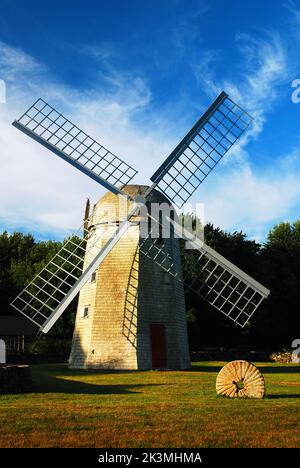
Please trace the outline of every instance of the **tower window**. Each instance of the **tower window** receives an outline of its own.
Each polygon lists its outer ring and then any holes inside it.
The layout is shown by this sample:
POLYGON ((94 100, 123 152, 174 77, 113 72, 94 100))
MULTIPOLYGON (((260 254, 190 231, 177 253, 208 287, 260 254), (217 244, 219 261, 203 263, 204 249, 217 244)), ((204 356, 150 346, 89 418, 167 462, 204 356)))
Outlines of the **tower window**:
POLYGON ((89 306, 85 306, 81 308, 80 311, 80 317, 83 318, 88 318, 89 314, 89 306))
POLYGON ((92 283, 96 282, 96 272, 92 273, 90 281, 92 283))

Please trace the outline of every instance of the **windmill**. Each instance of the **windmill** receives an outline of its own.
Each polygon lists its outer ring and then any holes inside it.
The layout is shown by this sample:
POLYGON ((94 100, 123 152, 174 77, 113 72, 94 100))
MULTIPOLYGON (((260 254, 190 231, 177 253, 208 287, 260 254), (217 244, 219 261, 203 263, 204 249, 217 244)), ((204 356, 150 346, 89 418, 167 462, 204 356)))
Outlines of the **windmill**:
MULTIPOLYGON (((183 287, 187 286, 238 325, 244 327, 269 291, 178 223, 178 218, 171 215, 154 215, 152 207, 157 202, 181 208, 250 125, 252 118, 223 91, 153 175, 151 187, 128 184, 138 172, 98 143, 43 100, 39 98, 13 125, 110 191, 95 205, 88 222, 86 209, 84 234, 82 238, 69 237, 58 253, 12 302, 12 306, 37 325, 40 333, 47 333, 80 292, 70 361, 71 368, 108 368, 131 369, 164 368, 182 369, 189 367, 189 359, 183 287), (189 261, 190 270, 198 274, 182 276, 178 238, 183 239, 192 251, 189 261), (118 207, 116 217, 111 219, 107 203, 115 207, 125 203, 127 209, 125 217, 118 207), (169 227, 169 238, 162 238, 162 229, 169 227)), ((183 253, 188 257, 189 249, 183 253)))

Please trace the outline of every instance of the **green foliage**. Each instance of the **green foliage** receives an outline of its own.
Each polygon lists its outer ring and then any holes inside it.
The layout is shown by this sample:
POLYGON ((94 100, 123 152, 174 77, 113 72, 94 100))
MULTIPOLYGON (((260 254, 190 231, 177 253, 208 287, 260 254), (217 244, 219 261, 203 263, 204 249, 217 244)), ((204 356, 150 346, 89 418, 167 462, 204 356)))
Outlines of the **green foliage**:
POLYGON ((195 307, 190 307, 192 308, 188 308, 186 313, 187 319, 188 322, 192 323, 196 322, 197 318, 196 314, 197 314, 195 307))
POLYGON ((51 241, 43 242, 35 243, 34 244, 31 249, 26 255, 19 259, 13 258, 11 262, 10 272, 12 279, 14 283, 17 287, 22 288, 33 278, 34 278, 58 251, 61 246, 61 242, 55 242, 51 241))
MULTIPOLYGON (((10 235, 5 231, 0 236, 0 314, 5 315, 10 314, 12 311, 9 304, 19 293, 42 269, 53 257, 62 246, 61 242, 48 241, 36 242, 31 234, 26 235, 16 232, 10 235)), ((52 333, 59 337, 67 338, 72 336, 77 300, 74 300, 65 313, 57 325, 53 328, 52 333)), ((72 239, 76 243, 80 240, 74 235, 72 239)), ((67 264, 66 269, 71 268, 67 264)), ((62 253, 62 257, 67 254, 62 253)))
MULTIPOLYGON (((192 292, 186 289, 187 316, 189 323, 191 348, 196 351, 206 344, 225 346, 233 346, 239 344, 249 344, 264 347, 275 345, 289 346, 296 337, 296 331, 299 327, 300 277, 300 220, 292 224, 287 222, 278 224, 270 231, 266 243, 262 245, 248 239, 243 232, 227 233, 209 223, 204 227, 206 243, 270 289, 272 294, 261 306, 249 324, 242 330, 192 292)), ((5 231, 0 236, 0 314, 10 314, 9 303, 33 278, 56 253, 61 247, 61 242, 36 242, 31 234, 14 233, 10 235, 5 231)), ((76 298, 50 332, 57 337, 68 339, 72 336, 77 300, 76 298)), ((184 272, 192 277, 200 276, 199 269, 192 267, 196 252, 192 251, 187 252, 182 249, 182 261, 184 272)), ((183 216, 185 223, 191 222, 193 227, 202 225, 191 215, 183 216)), ((74 237, 74 245, 80 240, 74 237)))
POLYGON ((35 244, 35 242, 31 234, 26 235, 16 232, 10 235, 5 230, 0 236, 0 302, 1 306, 0 310, 0 314, 8 314, 9 302, 15 295, 18 290, 15 280, 12 276, 11 268, 14 261, 16 263, 21 262, 29 255, 35 244))
POLYGON ((297 330, 299 330, 300 279, 300 220, 292 224, 287 222, 276 225, 270 232, 261 254, 260 273, 265 279, 265 285, 271 289, 271 294, 263 311, 263 314, 257 314, 257 325, 262 329, 267 330, 267 336, 273 336, 273 341, 285 345, 289 345, 297 336, 297 330))
POLYGON ((266 244, 268 247, 273 246, 285 248, 287 249, 300 247, 300 219, 292 224, 288 222, 284 222, 277 224, 274 228, 270 230, 267 240, 266 244))
MULTIPOLYGON (((266 243, 262 245, 247 239, 245 234, 241 232, 227 233, 209 223, 205 228, 205 242, 217 251, 263 284, 271 290, 270 297, 264 301, 249 323, 242 329, 234 325, 225 317, 216 311, 196 294, 187 289, 186 293, 187 311, 193 311, 193 317, 197 317, 189 327, 190 345, 193 350, 200 349, 203 344, 217 344, 221 346, 234 346, 240 344, 250 344, 266 348, 275 345, 290 345, 299 326, 300 280, 300 220, 293 223, 282 223, 274 227, 270 232, 266 243)), ((201 274, 197 269, 191 267, 194 263, 193 258, 198 253, 191 250, 187 256, 182 250, 184 273, 194 278, 201 274)))
POLYGON ((71 345, 71 340, 54 339, 50 337, 44 337, 39 340, 35 340, 29 347, 28 351, 33 354, 42 357, 46 357, 51 358, 52 362, 60 362, 66 360, 70 353, 71 345))

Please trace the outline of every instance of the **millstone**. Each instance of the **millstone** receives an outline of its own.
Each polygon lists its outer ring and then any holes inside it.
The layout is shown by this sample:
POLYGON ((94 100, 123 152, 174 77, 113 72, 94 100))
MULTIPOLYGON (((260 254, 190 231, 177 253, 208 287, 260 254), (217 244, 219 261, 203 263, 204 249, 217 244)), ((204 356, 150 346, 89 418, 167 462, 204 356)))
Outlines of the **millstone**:
POLYGON ((242 397, 259 398, 263 398, 265 391, 265 384, 264 379, 258 368, 249 362, 242 360, 237 360, 228 363, 221 369, 217 377, 216 384, 216 388, 217 394, 231 398, 242 397))

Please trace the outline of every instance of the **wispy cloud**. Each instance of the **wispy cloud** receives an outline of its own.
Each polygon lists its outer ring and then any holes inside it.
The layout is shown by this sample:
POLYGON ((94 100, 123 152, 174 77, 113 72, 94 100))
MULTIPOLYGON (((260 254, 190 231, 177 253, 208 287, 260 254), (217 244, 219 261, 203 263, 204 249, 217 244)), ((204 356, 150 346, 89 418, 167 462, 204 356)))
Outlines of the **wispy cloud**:
POLYGON ((230 160, 225 159, 225 163, 236 164, 236 159, 240 163, 248 164, 249 155, 245 149, 250 139, 256 138, 262 131, 267 115, 281 95, 280 86, 286 81, 289 74, 289 65, 288 56, 284 45, 279 35, 273 32, 265 32, 264 37, 260 39, 254 38, 247 34, 238 34, 235 38, 236 47, 240 56, 239 65, 233 74, 235 80, 220 76, 219 67, 222 63, 220 51, 210 49, 200 56, 199 61, 194 66, 195 74, 199 82, 204 88, 209 96, 214 97, 224 89, 233 100, 241 105, 251 114, 254 119, 252 127, 245 138, 234 149, 232 153, 235 157, 231 157, 230 160))
POLYGON ((291 14, 290 19, 290 24, 295 38, 300 39, 300 7, 298 2, 298 4, 293 0, 286 0, 288 1, 284 4, 290 13, 291 14))
POLYGON ((8 98, 6 105, 0 105, 0 158, 1 162, 0 183, 0 223, 13 229, 23 226, 41 233, 51 231, 63 236, 65 231, 80 226, 85 199, 89 195, 95 203, 104 191, 99 185, 55 157, 49 152, 14 129, 11 124, 37 97, 42 96, 68 115, 74 121, 112 151, 143 171, 138 181, 142 183, 153 173, 163 156, 172 146, 171 139, 165 138, 164 132, 152 134, 150 129, 141 130, 130 120, 135 114, 148 105, 151 98, 151 93, 146 83, 138 76, 121 75, 111 70, 107 77, 108 84, 104 92, 103 83, 98 88, 96 82, 90 89, 78 90, 61 83, 48 69, 45 74, 45 67, 20 50, 0 43, 0 76, 7 82, 8 98))
POLYGON ((12 47, 5 43, 0 41, 0 64, 1 74, 3 78, 10 82, 14 82, 15 80, 23 77, 24 75, 29 76, 33 72, 42 71, 46 68, 37 62, 34 58, 29 55, 25 53, 20 49, 12 47))
POLYGON ((295 148, 291 153, 274 162, 273 167, 262 170, 256 171, 248 164, 242 164, 229 167, 224 166, 222 170, 212 175, 210 182, 205 189, 203 198, 205 203, 206 221, 211 221, 225 229, 230 230, 234 229, 239 230, 243 229, 251 237, 263 242, 267 231, 274 223, 284 220, 293 219, 293 211, 299 206, 300 192, 300 148, 295 148))
MULTIPOLYGON (((211 176, 210 183, 205 186, 202 197, 205 204, 207 219, 226 229, 242 229, 252 236, 260 240, 264 238, 268 227, 279 220, 291 216, 292 208, 299 205, 300 188, 299 184, 300 170, 300 151, 299 147, 292 150, 290 155, 278 155, 271 166, 256 169, 248 150, 249 141, 257 139, 263 130, 268 115, 279 100, 282 92, 282 85, 288 82, 292 66, 289 61, 286 48, 278 33, 264 32, 264 37, 259 39, 251 37, 247 34, 238 34, 235 38, 237 48, 241 58, 235 74, 235 80, 219 77, 218 66, 221 59, 217 51, 208 51, 200 63, 195 65, 195 72, 199 81, 205 88, 209 95, 214 96, 223 89, 227 91, 231 98, 240 103, 249 111, 254 118, 253 126, 247 134, 222 163, 222 171, 217 172, 211 176)), ((256 161, 260 158, 256 153, 256 161)))
POLYGON ((193 10, 180 15, 177 19, 176 24, 170 28, 170 38, 176 49, 178 60, 178 54, 185 56, 189 49, 189 45, 194 41, 199 38, 201 30, 199 26, 200 19, 208 12, 209 8, 209 4, 206 0, 194 4, 193 10))
MULTIPOLYGON (((99 48, 95 63, 95 70, 89 86, 79 90, 60 81, 55 74, 26 53, 0 42, 0 78, 4 78, 8 86, 8 103, 0 106, 0 158, 1 162, 0 183, 0 225, 7 226, 11 229, 23 226, 42 235, 51 232, 61 236, 67 230, 77 228, 81 221, 85 199, 89 195, 95 203, 104 191, 100 186, 54 156, 48 151, 15 130, 9 123, 20 114, 40 95, 58 108, 92 136, 140 171, 134 183, 149 183, 149 177, 178 142, 178 129, 180 120, 187 110, 187 102, 181 102, 171 123, 163 109, 154 115, 150 110, 152 101, 151 89, 143 74, 118 70, 110 64, 110 50, 99 48)), ((285 47, 277 34, 270 34, 260 41, 244 35, 236 36, 236 43, 241 60, 234 79, 219 79, 218 68, 223 55, 217 50, 203 51, 201 57, 201 65, 195 66, 195 73, 209 95, 213 98, 223 88, 256 117, 253 129, 234 151, 210 177, 198 194, 198 198, 205 202, 207 219, 226 229, 242 229, 259 239, 264 237, 268 224, 289 216, 299 197, 298 181, 300 177, 299 152, 296 147, 290 156, 284 155, 282 161, 259 173, 254 169, 247 149, 249 139, 259 137, 268 113, 280 96, 280 85, 286 78, 289 66, 285 47)))
POLYGON ((234 74, 235 80, 220 77, 220 73, 218 69, 218 65, 221 61, 220 56, 220 51, 213 50, 204 52, 206 53, 199 58, 199 63, 194 64, 196 76, 201 84, 204 85, 206 91, 210 96, 214 96, 223 89, 227 90, 231 97, 238 102, 243 104, 248 111, 252 113, 255 118, 261 122, 264 118, 266 112, 270 110, 275 101, 279 96, 279 85, 283 83, 288 77, 288 62, 287 53, 284 45, 279 35, 273 32, 265 33, 265 38, 258 39, 253 37, 248 34, 237 34, 235 38, 236 46, 240 56, 239 65, 234 74))

